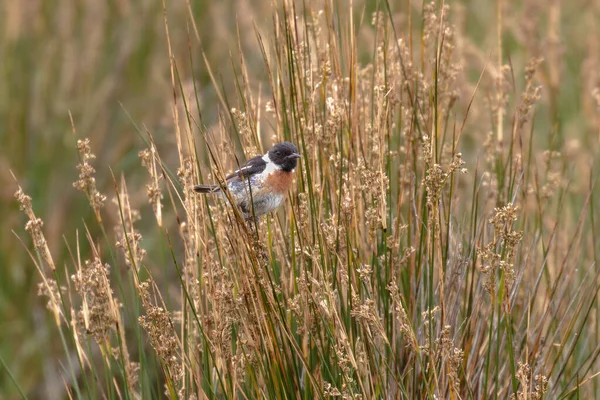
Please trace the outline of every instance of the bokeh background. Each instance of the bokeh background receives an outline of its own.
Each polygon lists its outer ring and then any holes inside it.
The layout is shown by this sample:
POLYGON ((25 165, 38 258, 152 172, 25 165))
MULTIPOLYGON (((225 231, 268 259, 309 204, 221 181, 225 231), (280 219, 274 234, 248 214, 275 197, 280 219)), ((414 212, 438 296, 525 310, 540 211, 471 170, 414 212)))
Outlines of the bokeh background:
MULTIPOLYGON (((162 1, 156 0, 1 0, 0 5, 0 239, 0 356, 22 388, 33 398, 51 398, 62 395, 62 383, 59 370, 65 356, 51 316, 37 292, 39 278, 26 250, 31 241, 24 231, 24 221, 14 197, 16 187, 11 171, 32 198, 35 212, 44 219, 44 227, 54 259, 68 262, 69 256, 65 240, 73 241, 76 230, 95 218, 85 197, 72 186, 78 174, 77 138, 90 137, 96 157, 97 185, 105 193, 114 193, 111 174, 126 176, 142 211, 151 212, 145 201, 144 172, 137 155, 145 146, 134 125, 152 133, 164 161, 176 158, 172 112, 173 96, 162 1)), ((474 84, 486 61, 492 69, 497 58, 497 33, 495 29, 498 7, 503 9, 506 29, 503 33, 504 61, 521 70, 530 57, 542 56, 543 95, 550 99, 538 108, 535 121, 538 141, 549 141, 546 147, 567 148, 587 154, 583 149, 597 149, 600 132, 599 95, 593 91, 600 86, 600 2, 596 0, 554 0, 490 1, 446 1, 452 8, 452 19, 457 25, 474 84)), ((217 125, 220 103, 206 63, 223 93, 234 96, 233 69, 240 64, 239 51, 244 53, 253 87, 257 88, 267 80, 255 32, 267 34, 272 28, 271 0, 227 0, 219 1, 165 0, 172 52, 176 57, 183 88, 191 95, 196 84, 205 126, 217 125)), ((377 1, 353 1, 357 19, 368 25, 372 12, 379 6, 377 1)), ((18 396, 13 384, 0 365, 0 399, 18 396)), ((368 29, 360 30, 359 45, 364 42, 366 55, 371 51, 372 38, 368 29)), ((590 158, 582 157, 576 167, 584 173, 590 158)), ((407 1, 392 1, 391 8, 406 9, 407 1)), ((467 148, 476 151, 478 144, 466 138, 467 148)), ((418 12, 423 4, 414 0, 411 4, 418 12)), ((144 240, 152 242, 152 232, 149 227, 144 240)), ((485 87, 475 101, 485 101, 485 87)))

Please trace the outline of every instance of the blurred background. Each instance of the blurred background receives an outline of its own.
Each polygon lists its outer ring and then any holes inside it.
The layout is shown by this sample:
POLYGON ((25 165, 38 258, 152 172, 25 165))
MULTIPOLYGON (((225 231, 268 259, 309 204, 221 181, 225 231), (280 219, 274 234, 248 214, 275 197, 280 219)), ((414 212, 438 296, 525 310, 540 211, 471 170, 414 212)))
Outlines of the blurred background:
MULTIPOLYGON (((24 230, 24 219, 13 196, 16 189, 10 170, 33 200, 34 211, 44 220, 44 227, 54 259, 67 263, 70 257, 64 240, 73 242, 76 229, 83 230, 83 223, 95 220, 86 198, 72 187, 78 175, 76 140, 89 136, 96 157, 97 183, 102 193, 114 193, 110 168, 118 178, 123 172, 137 193, 130 193, 144 211, 151 212, 144 192, 145 172, 139 163, 138 152, 146 147, 134 125, 152 133, 164 160, 177 159, 172 114, 173 95, 162 3, 158 0, 1 0, 0 5, 0 220, 4 222, 0 234, 0 355, 19 385, 33 398, 50 398, 61 393, 62 382, 59 370, 65 356, 51 314, 45 309, 45 300, 37 296, 38 274, 18 236, 30 247, 30 240, 24 230)), ((597 147, 600 126, 599 95, 593 89, 600 87, 600 2, 593 0, 448 1, 466 50, 466 57, 474 84, 487 60, 495 62, 497 55, 495 23, 499 2, 505 16, 504 61, 521 71, 529 58, 543 56, 543 95, 550 99, 537 110, 536 127, 543 135, 535 140, 551 140, 547 148, 569 146, 575 151, 597 147)), ((210 129, 216 123, 219 100, 203 57, 207 60, 223 93, 235 96, 232 67, 239 65, 239 48, 244 53, 254 87, 266 82, 266 74, 255 32, 269 33, 273 25, 270 0, 239 0, 207 1, 166 0, 171 45, 185 91, 192 95, 196 83, 203 123, 210 129)), ((378 1, 353 1, 357 19, 367 26, 378 1)), ((18 392, 0 365, 0 399, 18 397, 18 392)), ((359 43, 365 43, 365 54, 369 56, 373 42, 367 31, 362 29, 359 43)), ((406 9, 407 1, 390 2, 392 9, 406 9)), ((412 1, 416 13, 422 9, 422 2, 412 1)), ((145 232, 145 240, 152 240, 152 232, 145 232)), ((484 87, 478 100, 485 101, 484 87)), ((400 27, 406 21, 398 17, 400 27)))

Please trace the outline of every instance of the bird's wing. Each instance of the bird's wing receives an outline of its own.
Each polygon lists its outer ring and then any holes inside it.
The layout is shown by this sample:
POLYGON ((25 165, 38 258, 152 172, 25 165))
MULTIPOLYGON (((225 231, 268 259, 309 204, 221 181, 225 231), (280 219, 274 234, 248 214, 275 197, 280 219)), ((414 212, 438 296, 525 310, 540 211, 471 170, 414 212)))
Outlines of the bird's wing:
POLYGON ((227 182, 238 181, 242 179, 246 179, 252 176, 260 173, 264 171, 267 165, 266 161, 260 156, 256 156, 247 161, 246 163, 237 170, 227 176, 226 179, 227 182))

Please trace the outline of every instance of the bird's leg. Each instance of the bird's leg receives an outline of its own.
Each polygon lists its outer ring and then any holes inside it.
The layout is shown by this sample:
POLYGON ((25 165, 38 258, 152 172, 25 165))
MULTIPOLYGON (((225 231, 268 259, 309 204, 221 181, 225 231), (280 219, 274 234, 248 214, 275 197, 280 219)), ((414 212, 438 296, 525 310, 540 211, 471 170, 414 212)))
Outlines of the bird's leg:
POLYGON ((255 217, 251 216, 247 218, 246 217, 246 221, 248 228, 252 234, 257 240, 258 238, 258 233, 259 221, 258 217, 255 217))

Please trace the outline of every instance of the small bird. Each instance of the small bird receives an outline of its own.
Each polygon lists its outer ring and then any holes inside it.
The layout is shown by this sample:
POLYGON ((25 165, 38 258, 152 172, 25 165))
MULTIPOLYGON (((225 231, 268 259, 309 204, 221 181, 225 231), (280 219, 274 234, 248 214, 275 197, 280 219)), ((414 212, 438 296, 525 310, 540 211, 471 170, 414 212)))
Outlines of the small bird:
MULTIPOLYGON (((256 222, 260 216, 267 214, 280 206, 292 184, 292 173, 297 165, 297 159, 301 157, 297 147, 289 142, 282 142, 274 145, 265 155, 253 157, 237 170, 226 177, 226 185, 234 201, 246 220, 250 220, 254 216, 256 222)), ((194 191, 204 194, 213 193, 224 196, 221 187, 215 184, 211 185, 201 185, 194 186, 194 191)))

